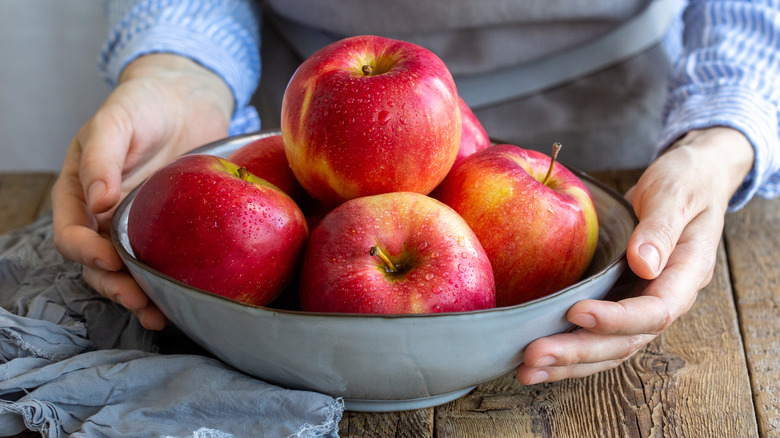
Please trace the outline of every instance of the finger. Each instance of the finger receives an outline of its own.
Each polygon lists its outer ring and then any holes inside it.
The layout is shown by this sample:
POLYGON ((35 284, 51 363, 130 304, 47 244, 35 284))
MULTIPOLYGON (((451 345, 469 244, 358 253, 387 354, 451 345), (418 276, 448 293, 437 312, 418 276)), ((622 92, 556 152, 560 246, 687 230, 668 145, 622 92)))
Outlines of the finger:
POLYGON ((169 322, 165 316, 154 303, 150 301, 146 307, 137 311, 135 315, 139 320, 143 327, 150 330, 161 330, 165 328, 169 322))
POLYGON ((547 382, 552 382, 567 379, 584 377, 615 368, 624 362, 624 358, 596 363, 582 364, 573 366, 557 367, 532 368, 522 365, 516 370, 516 377, 518 382, 525 385, 530 385, 547 382))
POLYGON ((133 132, 127 114, 120 105, 112 105, 108 104, 101 108, 87 125, 80 132, 76 139, 81 149, 81 160, 79 166, 79 174, 89 211, 95 214, 107 211, 116 205, 120 198, 121 192, 122 175, 133 132))
POLYGON ((657 277, 664 268, 678 241, 683 231, 688 224, 696 215, 700 214, 703 208, 695 204, 694 197, 678 191, 671 192, 665 191, 655 191, 651 194, 632 192, 632 196, 639 221, 629 240, 627 247, 627 257, 629 265, 634 273, 643 279, 652 279, 657 277))
POLYGON ((62 171, 52 190, 53 230, 55 247, 64 257, 82 264, 109 270, 117 270, 122 268, 122 262, 110 241, 100 236, 98 232, 98 225, 94 216, 88 211, 78 175, 79 148, 74 140, 66 155, 62 171))
POLYGON ((634 335, 603 335, 594 333, 584 329, 580 329, 570 332, 538 339, 529 344, 524 351, 523 361, 525 365, 532 368, 570 366, 570 365, 587 364, 626 359, 642 348, 657 336, 646 334, 634 335))
POLYGON ((144 327, 154 330, 160 330, 166 326, 166 318, 157 307, 146 295, 130 275, 124 272, 110 272, 85 266, 83 270, 83 277, 86 282, 101 295, 127 308, 137 317, 144 327))
POLYGON ((572 306, 567 313, 567 320, 596 333, 629 335, 636 334, 657 334, 664 330, 681 315, 689 310, 696 298, 697 292, 707 284, 711 278, 717 251, 722 221, 716 212, 708 210, 692 221, 682 235, 664 270, 659 277, 648 283, 641 296, 628 298, 616 302, 592 300, 583 300, 572 306))
POLYGON ((132 310, 142 309, 148 305, 148 298, 130 275, 125 272, 119 271, 106 271, 86 266, 83 268, 83 277, 86 282, 101 295, 132 310))

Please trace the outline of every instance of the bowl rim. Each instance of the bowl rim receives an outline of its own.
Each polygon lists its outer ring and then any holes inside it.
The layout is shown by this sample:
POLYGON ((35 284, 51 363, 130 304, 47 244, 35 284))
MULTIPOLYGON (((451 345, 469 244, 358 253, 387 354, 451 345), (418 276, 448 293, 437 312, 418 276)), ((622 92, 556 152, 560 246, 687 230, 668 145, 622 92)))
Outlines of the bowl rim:
MULTIPOLYGON (((138 259, 127 251, 119 238, 118 231, 120 218, 129 207, 137 192, 147 179, 143 180, 124 198, 114 212, 111 222, 110 234, 113 245, 125 263, 130 262, 137 267, 178 286, 191 293, 205 294, 224 301, 230 305, 256 309, 269 312, 294 316, 309 316, 325 318, 365 318, 372 319, 428 318, 449 317, 464 315, 470 315, 521 309, 543 302, 554 300, 569 294, 572 290, 605 276, 618 265, 625 261, 627 252, 625 249, 597 272, 553 293, 529 301, 514 305, 458 312, 426 313, 375 314, 332 312, 317 312, 276 308, 243 303, 212 292, 191 286, 155 269, 138 259)), ((632 206, 626 198, 610 187, 581 170, 564 165, 578 177, 597 187, 614 199, 626 209, 635 227, 639 223, 632 206)), ((183 155, 204 153, 224 144, 240 141, 245 138, 259 138, 280 134, 279 129, 264 129, 259 131, 223 138, 196 148, 183 155)))

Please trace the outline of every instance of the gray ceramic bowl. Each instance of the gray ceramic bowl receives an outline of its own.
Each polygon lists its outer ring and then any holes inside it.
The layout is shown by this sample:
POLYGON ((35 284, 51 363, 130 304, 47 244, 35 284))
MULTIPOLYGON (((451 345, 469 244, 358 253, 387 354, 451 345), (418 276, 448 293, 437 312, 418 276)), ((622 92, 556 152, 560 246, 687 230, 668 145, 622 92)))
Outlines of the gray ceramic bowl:
MULTIPOLYGON (((466 394, 477 385, 503 375, 521 364, 523 348, 534 339, 566 331, 573 327, 565 319, 566 309, 582 299, 601 299, 625 282, 625 250, 636 220, 629 205, 620 195, 584 174, 579 174, 591 192, 600 222, 598 250, 584 280, 554 294, 516 306, 460 313, 413 315, 322 314, 245 305, 193 288, 156 271, 133 257, 127 234, 127 218, 135 193, 131 193, 121 204, 113 218, 112 233, 114 243, 130 272, 142 288, 172 322, 190 338, 225 362, 251 375, 287 388, 312 390, 344 398, 347 410, 384 411, 414 409, 442 404, 466 394)), ((198 148, 195 152, 226 156, 246 143, 279 131, 264 131, 256 134, 234 137, 198 148)))

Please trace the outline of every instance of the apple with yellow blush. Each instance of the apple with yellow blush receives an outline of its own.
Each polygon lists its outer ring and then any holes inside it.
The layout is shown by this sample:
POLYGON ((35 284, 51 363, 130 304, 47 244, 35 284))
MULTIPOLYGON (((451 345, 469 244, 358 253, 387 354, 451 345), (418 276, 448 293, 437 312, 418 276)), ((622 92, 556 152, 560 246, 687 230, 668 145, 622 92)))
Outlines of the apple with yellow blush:
POLYGON ((497 306, 508 306, 530 301, 566 287, 578 281, 587 269, 595 252, 598 238, 598 220, 589 190, 578 177, 554 159, 557 151, 551 157, 543 153, 502 143, 480 151, 459 162, 432 195, 451 207, 463 217, 478 237, 490 259, 495 274, 497 306))

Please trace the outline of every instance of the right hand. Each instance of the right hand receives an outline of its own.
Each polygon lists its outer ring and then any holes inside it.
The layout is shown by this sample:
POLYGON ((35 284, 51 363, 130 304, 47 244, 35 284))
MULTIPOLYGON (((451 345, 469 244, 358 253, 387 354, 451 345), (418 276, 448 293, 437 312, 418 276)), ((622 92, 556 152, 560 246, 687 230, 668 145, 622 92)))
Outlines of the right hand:
POLYGON ((121 259, 112 245, 109 234, 112 215, 121 200, 150 174, 174 158, 199 146, 227 136, 234 102, 231 90, 215 73, 186 58, 170 54, 151 54, 136 59, 124 69, 118 85, 90 120, 79 130, 67 151, 61 172, 52 190, 54 244, 64 257, 82 264, 84 280, 102 295, 128 308, 147 329, 163 329, 167 320, 124 269, 121 259))

